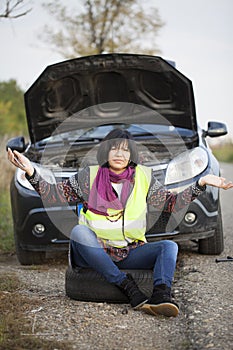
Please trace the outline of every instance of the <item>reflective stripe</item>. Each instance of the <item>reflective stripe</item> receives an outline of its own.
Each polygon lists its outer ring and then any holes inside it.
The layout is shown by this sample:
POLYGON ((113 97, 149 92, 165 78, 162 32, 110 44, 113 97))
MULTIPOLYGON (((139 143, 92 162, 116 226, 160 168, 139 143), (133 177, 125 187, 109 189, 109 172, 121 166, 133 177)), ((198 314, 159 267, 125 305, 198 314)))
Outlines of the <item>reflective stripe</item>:
POLYGON ((113 241, 109 240, 107 241, 108 245, 115 247, 122 248, 123 248, 128 246, 128 242, 126 240, 122 241, 113 241))
MULTIPOLYGON (((81 217, 79 221, 81 223, 93 228, 93 230, 97 229, 98 230, 100 229, 104 231, 109 230, 118 229, 122 230, 122 223, 123 225, 122 218, 115 222, 112 222, 106 219, 104 221, 104 228, 103 225, 103 220, 89 220, 85 217, 81 217)), ((124 226, 125 230, 130 229, 128 230, 134 229, 138 229, 140 230, 145 228, 146 222, 142 220, 131 220, 133 221, 128 220, 124 220, 124 226)))

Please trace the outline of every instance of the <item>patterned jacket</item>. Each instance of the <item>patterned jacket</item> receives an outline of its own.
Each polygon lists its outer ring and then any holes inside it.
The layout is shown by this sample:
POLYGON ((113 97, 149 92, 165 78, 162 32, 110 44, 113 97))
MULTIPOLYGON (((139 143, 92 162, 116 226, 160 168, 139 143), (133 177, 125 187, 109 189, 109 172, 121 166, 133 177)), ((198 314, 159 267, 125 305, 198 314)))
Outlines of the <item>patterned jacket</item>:
MULTIPOLYGON (((90 168, 86 167, 75 174, 68 179, 62 181, 55 184, 52 184, 43 179, 39 173, 35 169, 33 174, 30 178, 27 174, 26 177, 30 183, 42 198, 43 202, 49 205, 70 202, 74 202, 81 201, 85 206, 88 201, 90 190, 90 168)), ((206 190, 206 186, 199 186, 197 182, 191 185, 181 192, 177 194, 171 192, 165 187, 153 176, 150 185, 147 196, 147 203, 159 211, 172 212, 182 209, 188 205, 196 198, 206 190)))

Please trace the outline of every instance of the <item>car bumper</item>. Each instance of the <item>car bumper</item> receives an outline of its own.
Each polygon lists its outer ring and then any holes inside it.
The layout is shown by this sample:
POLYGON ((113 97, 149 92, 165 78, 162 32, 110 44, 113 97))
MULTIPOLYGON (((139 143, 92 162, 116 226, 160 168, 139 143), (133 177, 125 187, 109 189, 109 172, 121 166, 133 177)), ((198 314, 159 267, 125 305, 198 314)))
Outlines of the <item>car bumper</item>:
MULTIPOLYGON (((204 193, 203 195, 197 198, 197 199, 190 203, 189 207, 182 210, 177 213, 167 214, 169 213, 162 213, 154 225, 150 223, 150 228, 146 234, 147 241, 154 241, 162 239, 172 239, 178 241, 196 240, 208 238, 213 236, 217 227, 218 213, 218 197, 214 198, 207 193, 204 193), (186 214, 190 213, 196 218, 193 222, 189 222, 186 218, 186 214)), ((153 222, 153 218, 150 218, 150 222, 153 222)), ((151 216, 155 215, 152 212, 150 215, 151 216)))
POLYGON ((34 191, 29 190, 22 187, 17 182, 13 180, 11 184, 11 202, 14 227, 14 233, 18 243, 22 249, 34 251, 46 251, 67 250, 67 245, 69 241, 69 236, 72 229, 78 222, 78 217, 76 213, 76 205, 54 206, 44 209, 42 201, 38 194, 34 191), (44 228, 41 232, 37 232, 36 227, 44 228))

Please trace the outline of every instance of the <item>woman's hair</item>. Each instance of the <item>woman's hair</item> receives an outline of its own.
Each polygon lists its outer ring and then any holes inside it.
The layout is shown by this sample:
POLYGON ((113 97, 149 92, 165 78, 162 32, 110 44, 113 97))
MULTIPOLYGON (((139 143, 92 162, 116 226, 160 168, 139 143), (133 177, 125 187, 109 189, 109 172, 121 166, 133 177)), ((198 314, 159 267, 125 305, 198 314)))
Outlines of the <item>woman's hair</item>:
POLYGON ((127 130, 121 129, 117 128, 119 129, 115 129, 108 133, 105 137, 101 142, 97 152, 97 160, 99 165, 102 166, 108 166, 108 160, 109 152, 113 146, 114 146, 118 147, 120 144, 126 140, 126 143, 127 141, 130 152, 130 156, 129 165, 132 166, 136 166, 138 163, 138 153, 137 146, 134 140, 133 141, 133 136, 127 130))

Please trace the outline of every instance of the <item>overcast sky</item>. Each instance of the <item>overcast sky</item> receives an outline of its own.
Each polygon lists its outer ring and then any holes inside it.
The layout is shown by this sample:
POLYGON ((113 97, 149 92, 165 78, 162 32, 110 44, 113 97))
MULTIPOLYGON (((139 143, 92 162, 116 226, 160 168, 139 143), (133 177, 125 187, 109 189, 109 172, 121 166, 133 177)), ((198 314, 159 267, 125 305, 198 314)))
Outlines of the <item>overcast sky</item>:
MULTIPOLYGON (((197 115, 200 125, 205 129, 209 120, 222 121, 228 125, 229 133, 233 138, 233 26, 233 0, 145 0, 152 1, 157 6, 162 20, 166 23, 161 30, 158 39, 158 44, 163 58, 175 61, 178 69, 192 80, 195 94, 197 115)), ((0 24, 1 54, 0 59, 0 81, 6 81, 10 79, 15 79, 23 90, 27 89, 47 66, 65 59, 38 40, 38 35, 46 23, 51 22, 51 18, 41 7, 42 0, 34 0, 32 12, 26 16, 15 20, 1 19, 0 24)), ((63 0, 64 4, 71 4, 79 0, 63 0)))

